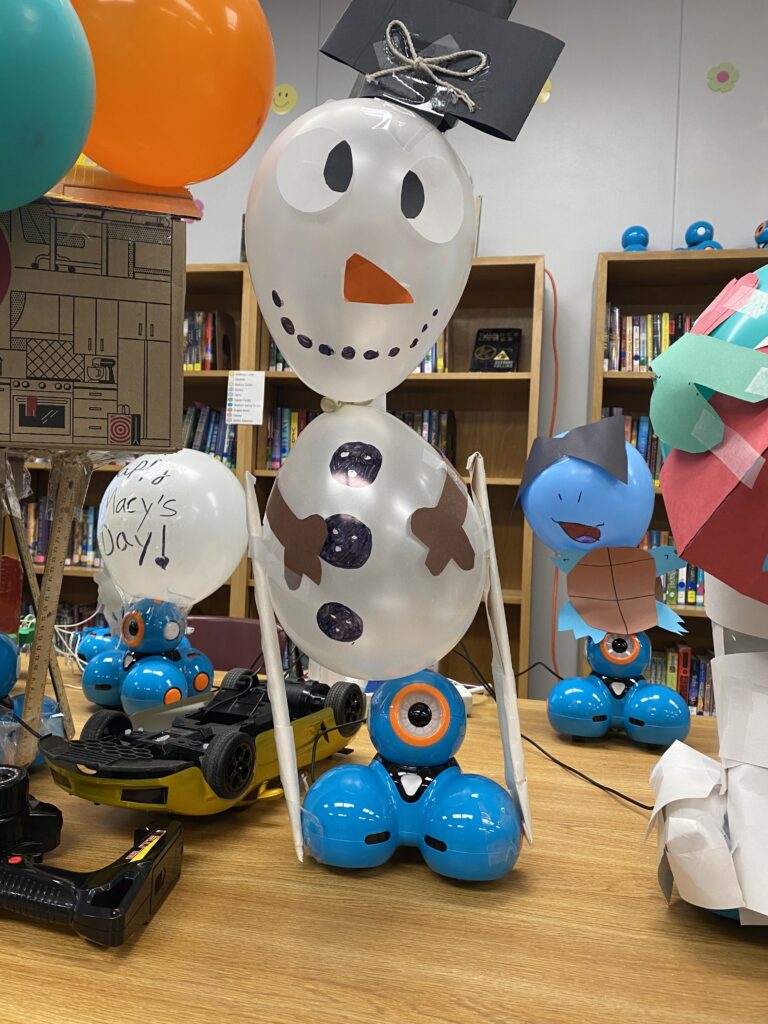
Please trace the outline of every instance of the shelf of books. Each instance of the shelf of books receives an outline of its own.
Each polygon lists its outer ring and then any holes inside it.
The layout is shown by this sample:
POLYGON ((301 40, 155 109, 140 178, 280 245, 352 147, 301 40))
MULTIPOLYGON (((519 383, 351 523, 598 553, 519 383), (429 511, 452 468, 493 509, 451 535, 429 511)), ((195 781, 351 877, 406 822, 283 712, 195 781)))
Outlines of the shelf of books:
MULTIPOLYGON (((506 611, 515 666, 527 666, 529 653, 532 539, 515 499, 527 453, 537 432, 544 277, 544 257, 486 257, 475 259, 462 299, 447 329, 417 371, 387 396, 388 410, 444 452, 466 478, 466 460, 475 451, 483 452, 490 491, 490 501, 506 611), (490 365, 504 365, 504 369, 489 370, 490 365)), ((265 424, 256 430, 254 466, 262 508, 278 469, 301 431, 320 411, 319 399, 287 367, 262 318, 258 318, 256 367, 266 370, 265 424)), ((481 608, 464 639, 468 652, 486 674, 490 675, 490 646, 485 615, 481 608)), ((442 670, 458 679, 470 679, 467 663, 455 652, 444 660, 442 670)), ((519 680, 524 696, 526 679, 519 680)))
MULTIPOLYGON (((657 496, 652 524, 644 546, 675 542, 669 533, 669 525, 659 484, 661 450, 648 416, 653 379, 650 362, 690 328, 697 316, 729 281, 765 264, 765 253, 758 249, 740 250, 619 253, 601 253, 598 258, 595 286, 594 332, 590 420, 617 413, 625 417, 627 440, 636 445, 654 474, 657 496)), ((678 640, 659 630, 650 631, 655 653, 649 672, 653 680, 673 685, 686 697, 693 713, 713 713, 710 661, 712 643, 711 626, 704 609, 703 573, 691 565, 662 579, 664 598, 684 618, 687 634, 678 640)))

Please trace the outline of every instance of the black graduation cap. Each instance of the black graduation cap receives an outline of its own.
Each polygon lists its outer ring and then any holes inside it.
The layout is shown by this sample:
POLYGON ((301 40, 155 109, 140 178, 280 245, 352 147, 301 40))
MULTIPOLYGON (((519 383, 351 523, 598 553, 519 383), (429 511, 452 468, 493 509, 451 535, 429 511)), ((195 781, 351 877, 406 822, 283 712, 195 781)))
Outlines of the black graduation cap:
POLYGON ((628 471, 625 436, 625 422, 623 416, 613 416, 569 430, 563 437, 538 437, 533 443, 523 474, 518 493, 518 499, 532 481, 551 465, 566 457, 581 459, 603 469, 624 483, 628 481, 628 471))
POLYGON ((353 0, 321 48, 322 53, 357 70, 361 75, 355 94, 384 98, 418 110, 445 130, 459 119, 491 135, 508 140, 515 140, 565 44, 545 32, 508 21, 516 0, 353 0))

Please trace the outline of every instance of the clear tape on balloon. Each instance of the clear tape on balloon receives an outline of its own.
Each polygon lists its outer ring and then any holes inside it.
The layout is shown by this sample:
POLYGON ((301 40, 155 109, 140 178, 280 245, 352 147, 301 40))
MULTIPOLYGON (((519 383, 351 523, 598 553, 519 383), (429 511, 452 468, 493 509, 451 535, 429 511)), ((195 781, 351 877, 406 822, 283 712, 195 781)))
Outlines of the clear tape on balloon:
POLYGON ((749 285, 740 285, 724 297, 724 306, 728 309, 739 313, 752 319, 756 319, 768 313, 768 292, 753 287, 749 285))
POLYGON ((0 470, 3 484, 2 505, 2 511, 16 519, 22 519, 22 513, 19 498, 16 467, 9 458, 3 455, 0 470))
MULTIPOLYGON (((765 465, 765 459, 745 438, 726 424, 724 428, 722 441, 710 449, 712 455, 716 458, 739 480, 750 489, 754 486, 760 473, 765 465)), ((692 436, 703 443, 709 435, 705 425, 714 414, 704 409, 692 431, 692 436)))
POLYGON ((448 35, 420 50, 404 22, 395 20, 388 25, 385 37, 374 44, 374 52, 380 69, 365 76, 365 81, 370 84, 375 83, 385 95, 427 114, 450 114, 460 108, 473 113, 480 105, 478 101, 486 91, 489 84, 485 81, 490 65, 488 55, 479 51, 462 49, 452 35, 448 35), (462 87, 462 82, 472 82, 471 95, 462 87))

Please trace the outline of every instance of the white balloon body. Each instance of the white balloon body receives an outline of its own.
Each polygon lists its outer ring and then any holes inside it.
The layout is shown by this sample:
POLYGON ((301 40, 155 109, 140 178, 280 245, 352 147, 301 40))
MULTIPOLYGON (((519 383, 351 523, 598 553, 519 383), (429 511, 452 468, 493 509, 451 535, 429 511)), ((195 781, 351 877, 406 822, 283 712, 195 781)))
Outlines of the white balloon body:
MULTIPOLYGON (((445 655, 465 633, 478 608, 487 578, 487 552, 481 520, 459 475, 435 449, 393 415, 371 408, 346 405, 311 422, 299 437, 280 470, 267 506, 264 527, 264 554, 272 600, 278 620, 302 651, 333 672, 358 678, 393 678, 423 669, 445 655), (459 511, 456 525, 461 536, 451 541, 471 545, 471 568, 462 568, 452 559, 435 575, 427 567, 428 546, 414 535, 411 516, 418 509, 437 507, 449 473, 459 511), (297 565, 306 534, 306 524, 295 523, 319 515, 320 540, 327 538, 323 556, 310 562, 320 571, 320 580, 286 571, 286 564, 297 565), (285 512, 278 507, 283 502, 289 507, 294 539, 286 543, 285 512)), ((442 535, 435 526, 435 542, 440 544, 442 535)))
POLYGON ((104 494, 99 511, 98 544, 105 565, 114 583, 129 601, 142 597, 169 600, 185 608, 200 601, 224 584, 243 558, 248 544, 244 492, 233 472, 211 456, 188 448, 170 455, 146 455, 128 464, 113 480, 104 494))
POLYGON ((298 118, 276 139, 260 163, 250 192, 246 220, 247 257, 259 306, 279 350, 306 384, 318 393, 342 401, 365 401, 393 389, 421 362, 451 318, 466 284, 474 251, 476 223, 472 184, 467 172, 444 135, 419 114, 384 100, 358 98, 327 103, 298 118))

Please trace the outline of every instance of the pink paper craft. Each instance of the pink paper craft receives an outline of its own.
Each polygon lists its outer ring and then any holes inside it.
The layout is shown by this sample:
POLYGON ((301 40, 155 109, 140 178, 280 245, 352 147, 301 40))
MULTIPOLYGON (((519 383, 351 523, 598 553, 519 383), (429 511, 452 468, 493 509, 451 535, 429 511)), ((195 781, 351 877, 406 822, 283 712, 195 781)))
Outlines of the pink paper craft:
POLYGON ((660 481, 672 533, 680 556, 703 569, 744 595, 768 604, 768 572, 763 571, 768 551, 768 469, 764 462, 768 448, 768 408, 754 406, 722 395, 715 395, 710 402, 726 424, 726 441, 715 450, 700 454, 692 454, 673 449, 662 468, 660 481), (754 454, 752 465, 747 465, 749 452, 754 454))
POLYGON ((738 279, 734 279, 726 285, 695 321, 690 333, 701 335, 708 335, 737 311, 737 308, 746 303, 752 293, 759 285, 758 275, 751 272, 738 279))

